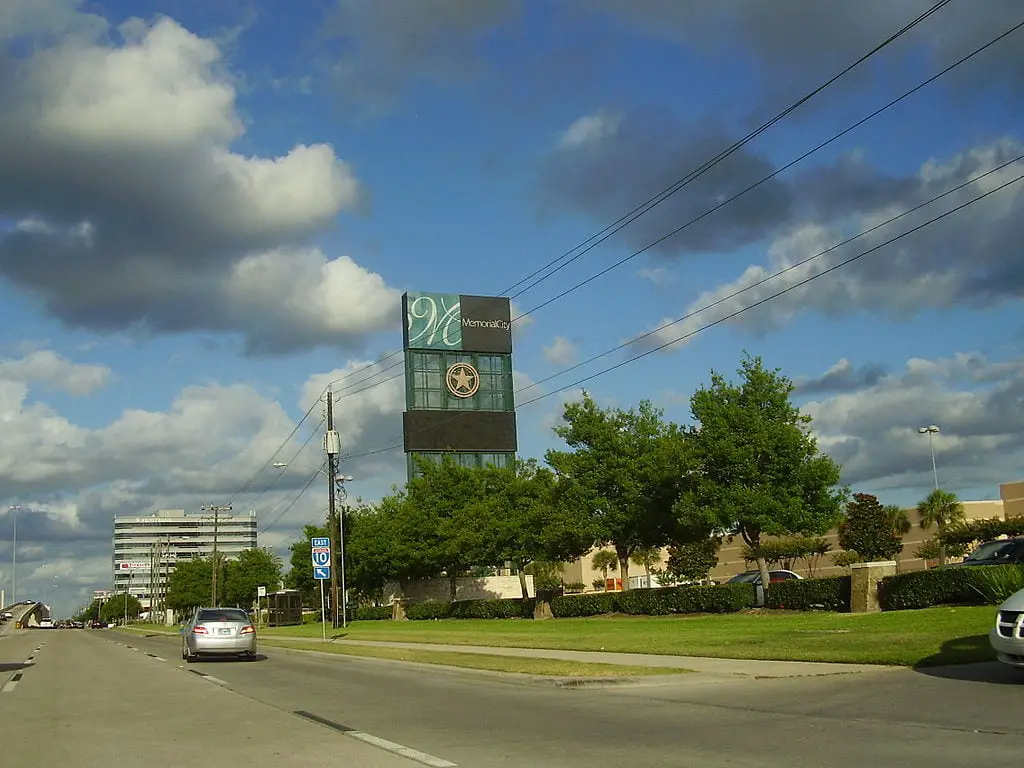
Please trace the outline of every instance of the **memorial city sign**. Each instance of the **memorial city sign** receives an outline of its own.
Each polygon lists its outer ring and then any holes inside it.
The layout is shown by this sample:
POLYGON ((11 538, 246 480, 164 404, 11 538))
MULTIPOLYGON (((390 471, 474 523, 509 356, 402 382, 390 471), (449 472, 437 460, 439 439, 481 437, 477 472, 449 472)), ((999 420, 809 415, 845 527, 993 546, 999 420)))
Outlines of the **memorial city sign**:
POLYGON ((511 354, 512 348, 510 306, 508 299, 450 294, 409 292, 403 296, 403 312, 406 320, 404 329, 405 347, 411 349, 429 349, 504 354, 511 354))

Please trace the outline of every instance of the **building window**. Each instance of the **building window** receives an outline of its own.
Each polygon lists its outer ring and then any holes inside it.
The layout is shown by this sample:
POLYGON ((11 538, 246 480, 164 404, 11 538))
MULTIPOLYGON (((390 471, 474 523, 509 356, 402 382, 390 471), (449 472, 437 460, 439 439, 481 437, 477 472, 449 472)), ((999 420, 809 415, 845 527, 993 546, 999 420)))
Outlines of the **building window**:
POLYGON ((515 461, 515 454, 499 452, 491 453, 445 452, 424 452, 407 454, 408 465, 408 476, 417 478, 421 473, 413 457, 421 457, 439 464, 443 456, 449 457, 462 467, 481 468, 490 465, 500 468, 513 468, 515 461))
POLYGON ((514 409, 511 357, 507 355, 493 355, 456 352, 422 351, 408 351, 407 379, 408 401, 412 409, 480 411, 510 411, 514 409), (458 362, 466 362, 473 366, 480 378, 477 393, 471 397, 462 398, 451 395, 447 388, 445 377, 449 367, 458 362))

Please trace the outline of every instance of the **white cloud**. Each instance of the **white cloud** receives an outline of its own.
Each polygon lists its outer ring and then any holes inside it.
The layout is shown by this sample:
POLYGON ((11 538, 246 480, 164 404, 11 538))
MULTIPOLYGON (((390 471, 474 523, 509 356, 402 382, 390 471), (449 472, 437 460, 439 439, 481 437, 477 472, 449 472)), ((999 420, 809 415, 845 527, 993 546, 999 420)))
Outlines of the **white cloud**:
POLYGON ((562 336, 556 336, 552 343, 543 347, 542 351, 545 359, 551 364, 563 367, 572 365, 578 360, 579 354, 578 346, 570 340, 562 336))
POLYGON ((50 350, 36 350, 20 359, 0 360, 0 381, 17 382, 28 384, 40 383, 76 395, 87 395, 106 387, 113 378, 113 372, 106 366, 74 363, 50 350))
MULTIPOLYGON (((0 274, 39 298, 51 314, 70 325, 105 331, 135 329, 152 332, 210 331, 242 333, 250 351, 278 353, 324 344, 354 346, 367 334, 395 324, 389 313, 398 295, 378 276, 345 257, 332 259, 307 244, 313 236, 332 226, 340 213, 363 208, 367 195, 351 167, 327 144, 298 145, 276 157, 249 156, 232 149, 246 127, 238 108, 236 81, 223 62, 221 47, 164 17, 149 23, 134 18, 102 37, 74 36, 38 46, 23 60, 0 95, 0 214, 19 223, 0 237, 0 274), (291 294, 268 307, 266 287, 287 273, 291 294)), ((8 22, 25 21, 25 5, 8 22)), ((69 12, 69 3, 52 6, 69 12)))
POLYGON ((671 280, 671 276, 667 269, 663 267, 657 267, 655 268, 644 268, 639 270, 637 274, 642 278, 656 284, 663 284, 671 280))
POLYGON ((560 146, 564 149, 576 149, 598 143, 615 134, 621 118, 603 111, 578 118, 563 132, 560 138, 560 146))
POLYGON ((917 489, 923 497, 932 482, 929 442, 918 433, 919 426, 937 424, 942 431, 934 441, 940 482, 948 490, 957 491, 982 487, 994 490, 996 483, 1019 479, 1024 452, 1019 439, 1020 424, 1024 422, 1024 359, 993 362, 976 352, 935 360, 908 359, 903 372, 881 376, 874 384, 805 403, 801 409, 810 416, 821 447, 843 465, 843 480, 856 486, 893 491, 917 489))
POLYGON ((1024 162, 1015 162, 999 170, 995 170, 1024 152, 1024 144, 1012 139, 1003 139, 964 151, 945 161, 928 160, 915 176, 877 184, 891 188, 860 207, 852 206, 826 217, 827 204, 819 212, 823 218, 800 221, 772 240, 767 250, 767 265, 749 265, 737 278, 702 293, 685 308, 685 319, 663 318, 640 344, 645 347, 667 344, 667 352, 680 348, 690 336, 712 323, 725 321, 759 335, 781 328, 802 313, 812 311, 833 317, 868 310, 901 319, 925 309, 1014 300, 1024 280, 1014 244, 1024 235, 1024 183, 1018 183, 957 213, 826 275, 827 270, 957 206, 1024 174, 1024 162), (965 182, 961 190, 850 243, 836 247, 850 237, 878 225, 965 182))

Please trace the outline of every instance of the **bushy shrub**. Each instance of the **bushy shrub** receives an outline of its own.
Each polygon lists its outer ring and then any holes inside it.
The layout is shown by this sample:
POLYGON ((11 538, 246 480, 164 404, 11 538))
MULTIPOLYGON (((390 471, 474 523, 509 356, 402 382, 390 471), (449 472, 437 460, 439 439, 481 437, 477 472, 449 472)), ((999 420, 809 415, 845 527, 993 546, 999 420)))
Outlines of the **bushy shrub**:
POLYGON ((622 592, 559 597, 551 603, 553 615, 559 618, 592 616, 617 612, 634 615, 655 615, 709 613, 729 613, 753 607, 756 601, 755 587, 749 584, 728 584, 715 586, 692 586, 630 590, 622 592))
POLYGON ((981 605, 1001 602, 1008 584, 1024 583, 1024 567, 1013 565, 994 566, 971 566, 940 568, 899 574, 885 578, 880 585, 880 600, 885 610, 917 609, 940 605, 963 604, 981 605))
POLYGON ((393 611, 392 606, 360 606, 355 608, 353 616, 354 620, 361 621, 386 620, 391 619, 393 611))
POLYGON ((511 618, 532 618, 535 601, 518 599, 491 599, 485 600, 458 601, 453 603, 438 601, 431 601, 409 604, 406 608, 406 617, 411 620, 425 620, 449 618, 478 619, 511 618))
POLYGON ((406 617, 410 620, 426 620, 447 618, 451 608, 451 603, 440 601, 424 601, 426 602, 411 603, 406 606, 406 617))
POLYGON ((767 591, 766 604, 767 608, 804 611, 809 610, 850 611, 851 576, 838 576, 818 579, 795 579, 772 583, 767 591))

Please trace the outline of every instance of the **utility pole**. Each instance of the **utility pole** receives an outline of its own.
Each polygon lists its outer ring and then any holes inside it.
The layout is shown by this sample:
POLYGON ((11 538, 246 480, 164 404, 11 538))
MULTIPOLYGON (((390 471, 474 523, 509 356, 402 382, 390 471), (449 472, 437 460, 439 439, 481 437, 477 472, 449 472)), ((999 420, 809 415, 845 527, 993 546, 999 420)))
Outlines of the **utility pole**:
POLYGON ((222 506, 212 505, 206 505, 201 509, 213 512, 213 542, 212 561, 211 606, 218 606, 218 582, 219 560, 218 543, 219 521, 219 513, 233 510, 231 505, 222 506))
POLYGON ((339 600, 337 554, 339 544, 339 529, 336 505, 336 457, 340 448, 338 436, 334 429, 333 406, 333 393, 329 388, 326 394, 326 432, 324 440, 324 447, 327 455, 328 469, 329 501, 329 517, 328 522, 329 534, 332 543, 331 550, 331 608, 334 628, 339 627, 339 600))

